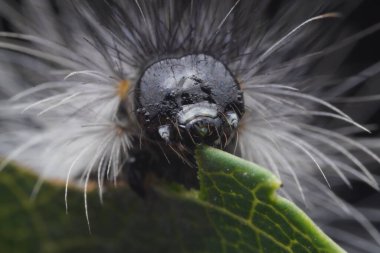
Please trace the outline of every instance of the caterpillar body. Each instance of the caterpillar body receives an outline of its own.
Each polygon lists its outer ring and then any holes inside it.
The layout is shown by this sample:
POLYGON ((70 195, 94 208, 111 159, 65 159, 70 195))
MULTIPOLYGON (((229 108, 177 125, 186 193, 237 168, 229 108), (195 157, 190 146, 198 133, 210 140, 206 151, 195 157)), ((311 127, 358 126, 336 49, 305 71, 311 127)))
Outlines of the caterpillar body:
POLYGON ((359 80, 340 74, 341 63, 356 42, 380 29, 379 24, 353 33, 344 25, 346 17, 359 5, 361 1, 280 1, 212 0, 166 1, 150 0, 62 1, 46 0, 14 2, 9 0, 0 0, 0 14, 5 25, 0 35, 0 99, 0 154, 3 158, 0 168, 4 168, 9 161, 15 160, 39 172, 42 178, 57 177, 82 183, 86 192, 88 182, 94 178, 98 182, 100 197, 106 178, 116 182, 118 176, 124 175, 133 189, 141 195, 145 194, 144 179, 148 173, 192 187, 197 187, 196 168, 192 156, 196 144, 203 143, 223 149, 268 168, 280 178, 284 185, 281 194, 302 206, 311 217, 350 252, 377 252, 380 248, 380 236, 369 217, 336 196, 330 188, 342 184, 350 186, 352 180, 361 180, 378 190, 378 181, 366 165, 370 163, 379 165, 380 159, 370 147, 375 147, 377 139, 371 138, 364 142, 355 136, 359 131, 369 131, 332 103, 380 71, 376 65, 369 68, 359 80), (334 222, 345 219, 354 220, 362 225, 365 235, 343 231, 334 222))

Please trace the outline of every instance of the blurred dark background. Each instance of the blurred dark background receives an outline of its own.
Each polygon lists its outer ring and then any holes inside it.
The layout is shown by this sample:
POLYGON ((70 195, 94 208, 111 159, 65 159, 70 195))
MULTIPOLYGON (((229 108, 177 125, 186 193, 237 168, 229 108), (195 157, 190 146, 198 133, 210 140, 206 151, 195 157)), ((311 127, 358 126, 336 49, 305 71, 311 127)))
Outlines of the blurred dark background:
MULTIPOLYGON (((360 40, 356 43, 352 51, 348 56, 345 62, 345 66, 350 69, 349 72, 353 75, 358 74, 368 68, 380 63, 380 30, 360 40)), ((364 0, 354 12, 349 15, 348 19, 349 25, 356 30, 361 31, 375 25, 380 24, 380 1, 376 0, 364 0)), ((380 125, 380 101, 372 101, 370 102, 357 102, 341 105, 342 109, 356 120, 363 124, 370 126, 380 125)), ((339 195, 351 203, 355 204, 363 200, 363 196, 367 196, 371 197, 380 194, 365 183, 357 181, 353 185, 353 191, 349 191, 344 187, 337 189, 339 195)), ((347 91, 347 96, 364 96, 380 94, 380 72, 370 78, 364 78, 364 81, 354 88, 347 91)), ((376 126, 372 129, 372 135, 366 134, 361 134, 361 137, 370 138, 380 137, 380 131, 376 126)), ((380 169, 378 164, 372 166, 372 172, 380 176, 380 169)), ((376 69, 380 71, 380 64, 376 69)), ((380 148, 380 143, 377 144, 380 148)))

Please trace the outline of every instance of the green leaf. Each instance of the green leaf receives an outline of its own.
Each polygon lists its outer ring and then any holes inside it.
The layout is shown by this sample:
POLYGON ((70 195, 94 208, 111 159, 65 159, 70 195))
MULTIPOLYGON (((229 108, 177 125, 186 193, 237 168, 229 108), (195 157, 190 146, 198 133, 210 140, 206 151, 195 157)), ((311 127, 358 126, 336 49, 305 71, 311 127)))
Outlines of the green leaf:
POLYGON ((223 248, 239 247, 244 243, 248 247, 256 249, 248 252, 279 253, 286 252, 303 253, 314 252, 325 253, 329 252, 334 253, 345 252, 326 235, 297 207, 293 203, 275 194, 276 190, 281 186, 281 182, 269 171, 259 166, 216 149, 208 147, 201 147, 197 152, 197 159, 199 167, 199 175, 201 187, 200 198, 211 204, 212 208, 207 210, 208 216, 213 223, 223 243, 223 248))
POLYGON ((266 170, 220 151, 205 147, 197 150, 197 158, 200 165, 199 175, 201 187, 200 191, 188 190, 162 182, 152 185, 152 190, 145 200, 139 197, 125 186, 108 187, 104 195, 104 205, 100 204, 96 189, 88 192, 88 210, 91 229, 90 235, 85 215, 83 190, 71 186, 68 193, 69 213, 65 213, 64 193, 65 189, 63 182, 48 182, 43 185, 35 200, 31 200, 30 195, 37 180, 36 176, 28 171, 14 166, 8 166, 0 175, 0 252, 12 253, 35 252, 41 253, 76 252, 113 252, 206 252, 255 252, 268 253, 291 252, 344 252, 319 230, 302 212, 289 202, 275 195, 275 190, 280 186, 280 182, 266 170))

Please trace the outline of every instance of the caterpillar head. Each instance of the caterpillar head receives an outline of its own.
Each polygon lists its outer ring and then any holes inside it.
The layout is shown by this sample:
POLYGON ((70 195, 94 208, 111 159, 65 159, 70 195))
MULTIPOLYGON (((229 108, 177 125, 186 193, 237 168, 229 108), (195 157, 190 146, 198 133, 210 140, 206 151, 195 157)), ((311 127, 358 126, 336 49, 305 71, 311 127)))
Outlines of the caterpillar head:
POLYGON ((244 112, 244 104, 243 95, 238 83, 226 66, 211 56, 199 54, 186 56, 179 58, 170 58, 159 61, 149 66, 142 74, 137 84, 135 96, 137 119, 149 138, 169 143, 178 144, 189 146, 200 143, 211 145, 226 146, 231 139, 244 112))

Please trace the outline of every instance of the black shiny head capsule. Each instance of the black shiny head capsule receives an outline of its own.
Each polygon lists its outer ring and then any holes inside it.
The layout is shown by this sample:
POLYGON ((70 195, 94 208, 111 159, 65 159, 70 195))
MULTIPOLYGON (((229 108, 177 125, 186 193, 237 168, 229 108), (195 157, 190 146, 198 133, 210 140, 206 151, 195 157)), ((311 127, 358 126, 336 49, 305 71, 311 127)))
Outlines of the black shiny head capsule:
POLYGON ((209 55, 198 54, 200 55, 190 55, 179 58, 171 58, 162 60, 151 65, 143 72, 137 84, 136 91, 136 104, 138 121, 145 131, 149 138, 175 144, 181 144, 188 146, 200 143, 225 146, 230 140, 244 112, 244 100, 238 82, 224 64, 209 55))

